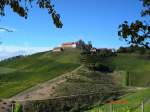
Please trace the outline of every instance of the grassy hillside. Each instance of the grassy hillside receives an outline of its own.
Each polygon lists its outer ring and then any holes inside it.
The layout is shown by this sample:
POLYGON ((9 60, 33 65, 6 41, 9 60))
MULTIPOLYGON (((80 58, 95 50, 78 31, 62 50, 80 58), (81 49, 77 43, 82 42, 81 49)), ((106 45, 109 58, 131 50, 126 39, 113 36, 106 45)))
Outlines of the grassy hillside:
POLYGON ((18 93, 26 89, 39 83, 41 83, 47 80, 49 80, 60 75, 65 73, 71 71, 80 65, 79 61, 80 51, 76 49, 68 51, 65 51, 61 53, 53 53, 49 51, 47 52, 39 53, 29 56, 23 57, 16 59, 8 60, 0 62, 0 98, 6 98, 18 93))
POLYGON ((129 76, 130 80, 130 84, 134 86, 150 86, 150 60, 146 59, 143 59, 138 56, 130 54, 118 54, 118 56, 113 58, 113 62, 111 63, 114 67, 115 65, 116 70, 123 71, 121 70, 128 72, 130 77, 129 76))
MULTIPOLYGON (((127 104, 114 104, 112 105, 113 111, 114 112, 128 112, 128 109, 129 110, 131 109, 132 111, 133 112, 141 112, 141 105, 140 105, 143 100, 147 99, 147 100, 144 104, 144 112, 149 112, 150 108, 150 89, 142 89, 144 90, 139 89, 141 90, 136 90, 136 91, 125 96, 120 99, 120 100, 125 101, 127 101, 127 104)), ((98 112, 96 111, 104 112, 108 112, 109 110, 110 104, 104 104, 106 105, 98 106, 97 106, 89 111, 90 112, 98 112)), ((130 110, 129 112, 132 112, 130 110)))
POLYGON ((1 74, 5 74, 13 72, 17 70, 18 69, 4 67, 0 67, 0 72, 1 74))
MULTIPOLYGON (((64 52, 60 53, 53 53, 49 51, 47 52, 39 53, 29 56, 4 61, 0 62, 0 98, 6 98, 18 93, 30 87, 43 82, 49 80, 62 74, 71 71, 79 66, 80 66, 80 51, 76 49, 72 50, 68 50, 64 52)), ((142 59, 137 56, 129 54, 118 54, 118 56, 117 57, 113 57, 112 62, 111 64, 115 67, 117 71, 122 71, 123 75, 125 75, 128 71, 130 75, 130 84, 136 86, 145 86, 150 85, 150 60, 142 59)), ((121 77, 121 75, 118 76, 121 77)))

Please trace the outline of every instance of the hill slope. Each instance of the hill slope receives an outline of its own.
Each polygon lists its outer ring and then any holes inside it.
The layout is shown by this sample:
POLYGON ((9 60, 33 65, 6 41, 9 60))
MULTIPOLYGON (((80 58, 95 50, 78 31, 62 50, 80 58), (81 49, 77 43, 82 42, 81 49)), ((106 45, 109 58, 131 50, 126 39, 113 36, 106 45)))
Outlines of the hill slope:
POLYGON ((129 78, 129 82, 132 87, 133 86, 150 86, 150 60, 142 58, 137 55, 133 54, 118 54, 118 56, 113 58, 113 59, 111 64, 115 66, 116 70, 120 70, 118 71, 122 70, 128 72, 130 80, 129 78))
POLYGON ((80 52, 79 50, 75 49, 72 50, 59 53, 53 53, 49 51, 47 52, 39 53, 32 55, 28 56, 0 62, 0 98, 7 98, 20 92, 30 87, 43 82, 51 79, 60 75, 68 72, 71 71, 79 66, 80 66, 79 60, 80 52))
POLYGON ((51 98, 76 95, 82 94, 86 94, 93 93, 93 94, 100 93, 105 93, 105 95, 112 91, 114 91, 120 89, 121 89, 119 85, 115 83, 113 79, 111 78, 115 75, 120 74, 117 72, 113 73, 109 73, 93 72, 90 71, 86 68, 82 66, 81 66, 76 69, 72 71, 57 77, 44 83, 33 87, 22 92, 11 98, 11 99, 16 100, 35 100, 39 99, 41 100, 51 98))
MULTIPOLYGON (((48 80, 50 80, 62 74, 64 74, 71 71, 80 66, 80 50, 76 49, 71 49, 73 50, 69 50, 59 53, 53 53, 49 51, 47 52, 38 53, 33 55, 28 56, 19 58, 15 58, 8 60, 0 62, 0 98, 7 98, 16 94, 26 89, 48 80)), ((124 73, 129 72, 130 76, 130 84, 134 86, 148 86, 150 83, 150 60, 146 60, 134 55, 128 54, 120 54, 116 57, 113 57, 111 64, 114 65, 117 71, 126 71, 121 73, 126 74, 124 73)))

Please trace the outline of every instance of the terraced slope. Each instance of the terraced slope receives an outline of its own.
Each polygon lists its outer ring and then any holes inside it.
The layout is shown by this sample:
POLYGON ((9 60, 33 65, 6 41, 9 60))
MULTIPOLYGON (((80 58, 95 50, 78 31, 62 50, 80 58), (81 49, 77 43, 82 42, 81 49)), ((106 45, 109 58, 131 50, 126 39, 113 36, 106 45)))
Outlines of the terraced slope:
POLYGON ((49 51, 47 52, 38 53, 30 56, 23 57, 16 59, 5 61, 0 62, 0 98, 7 98, 12 96, 20 92, 37 84, 44 82, 60 75, 68 72, 73 70, 79 66, 80 66, 79 55, 80 57, 80 51, 77 49, 71 49, 73 50, 66 51, 59 53, 53 53, 49 51))

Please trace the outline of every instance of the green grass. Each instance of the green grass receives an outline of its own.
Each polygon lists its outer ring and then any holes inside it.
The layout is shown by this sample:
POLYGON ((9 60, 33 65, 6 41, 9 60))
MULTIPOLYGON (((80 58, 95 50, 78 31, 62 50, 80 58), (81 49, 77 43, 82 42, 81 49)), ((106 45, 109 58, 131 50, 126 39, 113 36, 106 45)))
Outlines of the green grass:
POLYGON ((17 69, 8 68, 4 67, 0 67, 0 72, 1 74, 5 74, 13 72, 17 70, 17 69))
POLYGON ((150 60, 143 59, 135 55, 127 54, 120 54, 116 57, 114 57, 112 61, 114 62, 110 63, 114 66, 115 66, 116 70, 123 71, 121 70, 128 72, 129 72, 130 78, 130 84, 133 86, 150 86, 150 60))
MULTIPOLYGON (((141 106, 138 104, 141 104, 142 101, 146 99, 149 99, 149 101, 145 103, 144 104, 144 109, 145 111, 143 112, 149 112, 150 108, 150 88, 148 89, 142 90, 138 90, 134 93, 130 93, 129 95, 125 96, 118 100, 128 101, 127 102, 129 103, 125 104, 113 104, 112 106, 114 111, 112 112, 128 112, 126 111, 130 108, 136 107, 135 106, 139 105, 139 106, 131 111, 132 112, 141 112, 141 106)), ((104 104, 106 105, 99 106, 99 105, 90 110, 89 112, 97 112, 99 110, 101 112, 108 112, 110 104, 104 104)))
POLYGON ((59 53, 46 52, 34 54, 34 55, 24 57, 16 59, 5 61, 0 62, 0 98, 7 98, 12 96, 22 91, 35 85, 51 79, 60 75, 68 72, 73 70, 79 66, 80 66, 79 55, 80 57, 80 51, 76 49, 71 50, 73 51, 67 51, 59 53))

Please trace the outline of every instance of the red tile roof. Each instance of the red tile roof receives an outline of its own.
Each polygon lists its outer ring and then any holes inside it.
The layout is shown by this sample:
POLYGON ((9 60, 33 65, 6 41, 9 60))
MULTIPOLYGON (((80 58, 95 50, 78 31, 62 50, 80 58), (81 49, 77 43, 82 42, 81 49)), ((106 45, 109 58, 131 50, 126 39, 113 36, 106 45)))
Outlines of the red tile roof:
POLYGON ((63 43, 63 45, 72 45, 77 43, 75 42, 65 42, 67 43, 63 43))

